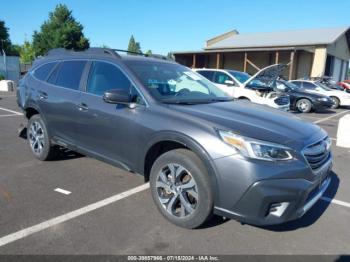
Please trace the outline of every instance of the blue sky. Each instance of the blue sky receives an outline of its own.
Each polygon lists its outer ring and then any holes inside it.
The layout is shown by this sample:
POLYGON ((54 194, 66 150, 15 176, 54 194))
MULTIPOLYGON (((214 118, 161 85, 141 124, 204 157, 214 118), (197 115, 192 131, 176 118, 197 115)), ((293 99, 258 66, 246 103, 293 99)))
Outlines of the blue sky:
POLYGON ((350 0, 310 0, 306 1, 274 0, 269 1, 247 0, 243 1, 229 0, 123 0, 64 0, 60 1, 54 0, 0 0, 0 20, 4 20, 6 24, 10 29, 10 36, 13 43, 22 44, 25 38, 30 40, 34 30, 39 30, 41 25, 48 17, 48 13, 59 3, 63 3, 73 10, 74 17, 83 24, 85 34, 90 40, 91 46, 99 46, 103 44, 116 48, 126 49, 131 33, 140 43, 143 51, 150 49, 155 53, 165 54, 169 51, 198 50, 204 46, 204 41, 212 37, 236 28, 240 33, 276 31, 309 28, 345 26, 350 25, 350 18, 349 14, 350 0))

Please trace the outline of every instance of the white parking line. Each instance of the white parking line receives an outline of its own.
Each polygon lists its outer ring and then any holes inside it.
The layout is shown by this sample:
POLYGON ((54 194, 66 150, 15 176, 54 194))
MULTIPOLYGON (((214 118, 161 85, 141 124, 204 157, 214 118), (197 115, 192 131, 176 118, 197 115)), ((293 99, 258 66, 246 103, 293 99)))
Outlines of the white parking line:
POLYGON ((321 200, 332 203, 333 204, 335 204, 350 208, 350 203, 342 201, 336 199, 332 199, 327 197, 321 197, 321 200))
POLYGON ((70 191, 59 188, 54 189, 55 192, 61 193, 67 195, 71 194, 71 192, 70 191))
POLYGON ((316 123, 316 124, 319 123, 326 121, 342 114, 349 112, 350 110, 345 110, 345 111, 337 113, 337 114, 324 118, 320 119, 316 121, 313 122, 316 123))
POLYGON ((33 226, 16 232, 5 236, 0 238, 0 247, 23 238, 51 227, 67 221, 95 210, 113 203, 137 193, 145 190, 149 188, 149 183, 147 183, 116 195, 110 197, 92 204, 86 206, 68 213, 49 220, 43 222, 33 226))
POLYGON ((0 110, 6 111, 17 115, 24 115, 22 113, 8 109, 0 107, 0 110))

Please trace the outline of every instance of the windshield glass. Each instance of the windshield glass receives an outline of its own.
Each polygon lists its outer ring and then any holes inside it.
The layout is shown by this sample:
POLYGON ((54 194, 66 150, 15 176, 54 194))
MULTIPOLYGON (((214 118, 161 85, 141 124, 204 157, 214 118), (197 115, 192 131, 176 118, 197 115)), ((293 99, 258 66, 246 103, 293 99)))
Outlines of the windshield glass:
POLYGON ((247 73, 241 72, 240 72, 232 70, 228 70, 229 74, 230 74, 235 78, 241 83, 243 84, 245 82, 252 76, 247 73))
POLYGON ((317 86, 327 91, 332 91, 332 89, 326 86, 326 85, 319 82, 314 82, 317 86))
POLYGON ((156 99, 164 103, 185 103, 190 104, 229 101, 233 99, 227 95, 208 80, 200 75, 185 67, 180 65, 166 62, 136 61, 125 61, 127 65, 134 73, 146 88, 149 93, 156 99))

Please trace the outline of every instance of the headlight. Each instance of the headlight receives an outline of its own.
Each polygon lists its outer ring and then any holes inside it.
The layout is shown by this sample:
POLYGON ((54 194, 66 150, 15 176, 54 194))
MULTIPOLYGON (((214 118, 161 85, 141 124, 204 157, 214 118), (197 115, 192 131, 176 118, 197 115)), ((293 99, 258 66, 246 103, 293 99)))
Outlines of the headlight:
POLYGON ((325 98, 320 98, 316 99, 319 101, 323 101, 326 102, 330 100, 331 99, 324 97, 325 98))
POLYGON ((257 159, 272 161, 283 160, 288 160, 292 159, 292 150, 284 146, 268 142, 253 139, 241 136, 228 131, 218 130, 219 135, 223 141, 237 150, 241 154, 246 157, 257 159))
POLYGON ((326 145, 326 149, 329 150, 330 150, 332 144, 332 140, 328 137, 325 139, 326 145))

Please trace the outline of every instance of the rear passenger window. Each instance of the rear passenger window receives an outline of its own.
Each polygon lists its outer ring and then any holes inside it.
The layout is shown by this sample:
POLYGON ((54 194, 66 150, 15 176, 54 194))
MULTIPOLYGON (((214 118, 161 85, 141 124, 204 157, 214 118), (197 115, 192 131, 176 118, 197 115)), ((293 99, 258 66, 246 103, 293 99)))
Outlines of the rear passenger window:
POLYGON ((127 77, 126 77, 122 71, 115 66, 111 64, 102 62, 93 62, 90 72, 87 87, 87 92, 97 95, 102 95, 105 91, 113 89, 128 89, 131 87, 131 83, 127 77))
POLYGON ((85 66, 86 65, 86 61, 66 61, 61 63, 59 69, 57 73, 57 77, 55 83, 56 85, 75 90, 79 89, 80 80, 85 66))
POLYGON ((54 67, 57 63, 58 62, 51 62, 53 63, 48 63, 39 67, 40 68, 35 69, 34 74, 35 77, 40 80, 45 81, 54 67))
POLYGON ((208 80, 213 81, 213 77, 215 72, 213 71, 207 71, 201 70, 196 72, 200 74, 203 76, 208 79, 208 80))

